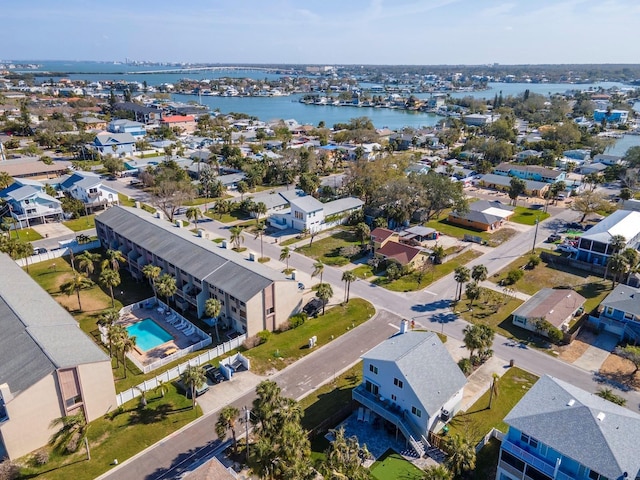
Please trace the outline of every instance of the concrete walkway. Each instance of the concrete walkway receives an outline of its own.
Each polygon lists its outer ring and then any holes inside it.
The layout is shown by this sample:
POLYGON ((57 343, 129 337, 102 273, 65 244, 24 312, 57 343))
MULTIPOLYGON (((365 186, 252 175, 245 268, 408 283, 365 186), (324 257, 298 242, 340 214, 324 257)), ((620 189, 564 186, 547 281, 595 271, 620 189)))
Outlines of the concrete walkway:
POLYGON ((516 291, 507 287, 502 287, 490 281, 486 280, 482 282, 481 281, 480 286, 503 294, 508 295, 521 300, 526 301, 530 299, 531 295, 516 291))
POLYGON ((573 365, 588 371, 594 372, 598 372, 604 362, 615 348, 619 341, 618 337, 608 332, 604 332, 599 334, 593 343, 577 360, 573 362, 573 365))

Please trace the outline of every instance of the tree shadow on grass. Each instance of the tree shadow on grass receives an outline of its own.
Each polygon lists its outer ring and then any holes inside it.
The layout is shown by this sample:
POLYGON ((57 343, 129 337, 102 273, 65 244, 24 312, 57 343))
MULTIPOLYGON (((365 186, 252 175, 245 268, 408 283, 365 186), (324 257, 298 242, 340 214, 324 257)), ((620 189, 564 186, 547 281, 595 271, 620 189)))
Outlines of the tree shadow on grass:
MULTIPOLYGON (((147 424, 151 424, 159 422, 167 418, 170 413, 177 413, 172 409, 170 404, 161 404, 154 408, 138 408, 131 412, 129 420, 129 425, 147 424)), ((178 410, 182 411, 185 409, 180 409, 178 410)))
POLYGON ((37 478, 45 475, 51 472, 57 471, 73 465, 87 461, 84 457, 77 460, 46 470, 35 473, 21 473, 19 479, 26 479, 37 478))

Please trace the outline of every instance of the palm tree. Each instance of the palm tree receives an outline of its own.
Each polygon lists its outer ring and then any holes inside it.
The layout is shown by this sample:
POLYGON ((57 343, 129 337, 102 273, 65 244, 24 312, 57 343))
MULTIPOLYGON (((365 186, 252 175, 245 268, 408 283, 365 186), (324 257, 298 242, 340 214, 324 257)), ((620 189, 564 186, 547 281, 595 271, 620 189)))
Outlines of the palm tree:
POLYGON ((124 371, 124 377, 126 380, 127 376, 126 354, 132 350, 137 345, 137 340, 135 336, 129 336, 127 330, 123 328, 124 334, 121 338, 121 341, 119 345, 120 349, 122 352, 122 360, 124 371))
POLYGON ((0 190, 2 190, 6 188, 11 185, 14 181, 12 177, 6 172, 2 171, 1 173, 0 171, 0 190))
POLYGON ((490 388, 489 410, 490 408, 491 410, 494 397, 494 396, 497 397, 499 393, 499 376, 497 373, 493 373, 492 376, 492 382, 490 388))
POLYGON ((486 266, 482 264, 479 264, 472 267, 471 276, 471 277, 475 282, 479 283, 483 281, 487 278, 488 271, 486 266))
POLYGON ((217 201, 213 209, 216 214, 218 214, 220 219, 221 219, 223 214, 229 213, 232 209, 232 205, 230 201, 228 200, 220 200, 218 201, 217 201))
POLYGON ((77 451, 79 446, 86 436, 88 427, 82 408, 75 414, 56 418, 52 420, 49 427, 52 429, 60 427, 49 439, 49 444, 55 449, 71 453, 77 451))
POLYGON ((160 267, 150 264, 148 264, 143 267, 142 272, 146 278, 147 278, 151 281, 153 292, 154 290, 154 296, 157 296, 156 287, 156 282, 160 275, 162 271, 160 267))
POLYGON ((458 266, 455 270, 454 278, 457 283, 456 296, 456 300, 459 301, 461 297, 462 293, 462 285, 470 279, 470 271, 467 267, 463 266, 458 266))
POLYGON ((470 358, 472 358, 475 351, 482 348, 483 344, 481 336, 481 332, 477 325, 469 325, 463 329, 464 338, 463 341, 466 347, 470 352, 470 358))
POLYGON ((193 206, 195 207, 191 207, 186 210, 186 217, 189 221, 193 221, 195 224, 195 228, 197 228, 198 219, 202 218, 203 214, 200 208, 193 206))
POLYGON ((206 376, 203 368, 199 366, 191 365, 187 365, 186 369, 182 374, 182 380, 186 388, 190 390, 192 402, 192 408, 195 409, 196 399, 196 392, 197 388, 206 382, 206 376))
POLYGON ((177 290, 176 279, 169 274, 164 274, 158 279, 157 286, 157 290, 160 295, 165 297, 167 301, 166 303, 169 307, 169 298, 175 294, 177 290))
POLYGON ((453 478, 450 471, 443 465, 436 465, 428 467, 425 471, 423 475, 422 480, 452 480, 453 478))
POLYGON ((77 294, 77 296, 79 307, 79 311, 83 311, 82 310, 80 295, 80 290, 90 288, 93 284, 93 282, 80 273, 75 272, 71 280, 64 283, 60 286, 60 291, 66 295, 69 296, 75 293, 77 294))
POLYGON ((612 274, 612 286, 615 287, 617 279, 619 281, 619 276, 625 272, 628 266, 626 258, 620 253, 614 253, 609 259, 607 263, 607 268, 612 274))
POLYGON ((474 469, 476 461, 476 454, 474 446, 466 439, 456 434, 456 435, 448 437, 445 443, 445 449, 448 454, 445 464, 454 476, 462 476, 464 473, 474 469))
POLYGON ((95 268, 95 263, 101 260, 100 254, 90 252, 87 250, 76 256, 76 260, 78 261, 78 269, 84 270, 87 277, 88 277, 94 272, 95 268))
POLYGON ((621 406, 625 406, 627 400, 617 395, 609 388, 599 388, 596 395, 604 399, 621 406))
POLYGON ((216 335, 219 342, 220 340, 218 329, 218 322, 217 317, 221 314, 222 305, 220 301, 214 298, 210 298, 206 300, 204 307, 206 315, 211 318, 215 319, 215 323, 216 335))
MULTIPOLYGON (((113 347, 116 346, 116 352, 118 349, 118 347, 125 332, 124 326, 119 324, 112 323, 108 325, 107 334, 107 338, 109 342, 109 349, 110 357, 114 356, 113 355, 113 347)), ((116 353, 116 369, 119 365, 119 358, 116 353)))
POLYGON ((104 287, 109 287, 110 295, 112 303, 112 308, 115 308, 113 288, 118 286, 121 282, 121 278, 119 272, 110 268, 106 268, 101 271, 98 281, 104 287))
POLYGON ((261 242, 260 244, 261 250, 261 254, 260 258, 264 258, 263 251, 263 238, 266 231, 266 227, 264 223, 265 222, 258 222, 255 228, 255 232, 256 234, 255 238, 256 240, 259 236, 261 242))
POLYGON ((265 203, 263 202, 256 202, 258 203, 254 203, 252 207, 252 211, 256 216, 257 221, 259 222, 261 217, 262 216, 267 214, 268 209, 265 203))
POLYGON ((474 302, 480 295, 480 288, 477 282, 473 281, 468 283, 467 284, 465 288, 465 293, 468 298, 469 298, 470 302, 470 307, 472 307, 474 302))
POLYGON ((289 247, 285 246, 281 251, 279 259, 281 261, 286 261, 286 267, 288 271, 289 269, 289 260, 291 256, 291 251, 289 247))
MULTIPOLYGON (((607 253, 612 255, 617 253, 621 250, 626 246, 626 238, 622 235, 612 235, 610 240, 608 244, 607 253)), ((606 264, 604 275, 603 279, 606 279, 608 275, 609 269, 609 265, 610 257, 606 264)))
POLYGON ((311 277, 320 276, 320 283, 322 286, 323 280, 322 282, 324 267, 324 263, 320 260, 319 260, 313 264, 314 270, 312 273, 311 277))
POLYGON ((282 402, 281 390, 277 383, 269 380, 264 380, 257 385, 256 390, 256 397, 253 401, 252 408, 252 412, 260 424, 260 433, 268 437, 277 432, 277 428, 275 414, 282 402))
POLYGON ((370 228, 365 222, 359 222, 355 227, 355 231, 361 242, 361 245, 363 246, 370 240, 370 236, 371 232, 370 228))
POLYGON ((230 240, 234 245, 236 250, 240 248, 240 243, 241 245, 244 241, 244 237, 242 233, 243 229, 243 227, 239 226, 234 226, 229 229, 230 235, 231 233, 230 240))
POLYGON ((625 283, 629 283, 631 273, 637 269, 638 263, 640 260, 640 255, 637 250, 630 248, 626 248, 621 254, 625 259, 628 268, 627 269, 628 275, 625 283))
POLYGON ((120 250, 108 249, 105 254, 106 258, 102 261, 101 269, 110 268, 116 271, 119 271, 121 264, 126 262, 126 259, 120 250))
POLYGON ((356 275, 351 271, 344 271, 342 277, 342 281, 346 282, 345 297, 345 303, 348 303, 349 299, 350 291, 350 284, 357 279, 356 275))
POLYGON ((325 306, 328 301, 333 295, 333 291, 331 286, 328 282, 327 284, 321 283, 318 287, 316 293, 316 297, 322 300, 323 304, 322 313, 324 316, 325 312, 325 306))
POLYGON ((235 429, 235 425, 240 413, 238 409, 232 405, 228 405, 221 410, 219 414, 218 419, 215 425, 215 430, 218 437, 221 440, 225 438, 228 430, 230 430, 232 436, 234 452, 237 452, 237 442, 235 429))

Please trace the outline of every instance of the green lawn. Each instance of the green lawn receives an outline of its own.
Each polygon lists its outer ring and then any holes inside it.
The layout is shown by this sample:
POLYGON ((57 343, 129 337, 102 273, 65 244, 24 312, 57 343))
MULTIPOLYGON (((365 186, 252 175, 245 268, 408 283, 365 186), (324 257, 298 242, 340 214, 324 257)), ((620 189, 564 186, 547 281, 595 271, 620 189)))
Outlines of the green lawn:
POLYGON ((374 275, 373 267, 367 264, 364 264, 359 266, 352 270, 351 270, 356 276, 357 277, 361 279, 366 279, 374 275))
POLYGON ((449 424, 450 430, 448 435, 458 434, 470 439, 474 445, 493 428, 506 432, 508 428, 507 424, 503 422, 504 418, 538 379, 539 377, 513 366, 498 380, 498 396, 494 395, 491 409, 489 409, 490 391, 485 392, 466 412, 458 413, 449 424))
POLYGON ((400 479, 407 480, 422 480, 424 472, 405 459, 399 454, 389 449, 371 465, 370 470, 372 478, 376 480, 396 480, 400 479))
POLYGON ((531 332, 514 325, 511 321, 511 313, 524 302, 523 301, 512 297, 489 289, 481 288, 481 295, 479 299, 474 302, 473 307, 464 295, 461 301, 455 306, 455 310, 461 318, 471 323, 489 325, 498 333, 508 338, 513 337, 521 339, 525 339, 531 336, 531 332))
POLYGON ((20 240, 26 242, 32 242, 37 240, 41 240, 43 237, 38 232, 31 228, 22 228, 24 229, 12 230, 9 235, 14 239, 17 231, 17 235, 20 240))
POLYGON ((211 208, 215 203, 215 202, 221 199, 225 199, 232 198, 232 195, 224 195, 221 197, 209 197, 207 198, 203 197, 199 197, 189 201, 184 202, 184 206, 197 206, 207 204, 211 208))
POLYGON ((537 219, 540 222, 550 217, 550 214, 541 210, 527 208, 518 205, 515 209, 514 214, 510 220, 516 223, 527 225, 535 225, 537 219))
POLYGON ((274 369, 279 370, 311 352, 307 347, 309 338, 317 335, 317 345, 321 346, 374 316, 375 308, 368 301, 353 298, 346 306, 338 305, 326 311, 326 315, 320 315, 316 318, 309 318, 302 326, 280 333, 273 333, 265 343, 249 350, 245 354, 251 361, 251 368, 255 373, 262 374, 274 369))
POLYGON ((346 265, 351 259, 340 255, 340 251, 343 247, 354 246, 360 246, 362 241, 352 232, 347 230, 343 230, 335 233, 329 237, 314 241, 311 245, 307 244, 303 246, 296 248, 296 251, 314 259, 320 260, 327 265, 340 266, 346 265))
MULTIPOLYGON (((524 275, 520 280, 509 287, 532 296, 542 288, 572 288, 587 299, 585 303, 585 312, 589 312, 599 305, 611 290, 611 281, 605 281, 600 277, 591 275, 587 272, 553 262, 549 263, 541 261, 539 265, 531 270, 526 270, 524 275)), ((504 269, 489 278, 492 282, 498 283, 505 278, 509 270, 520 268, 528 262, 530 255, 525 255, 514 261, 504 269)), ((538 255, 540 250, 535 250, 538 255)))
POLYGON ((300 237, 296 236, 286 240, 278 243, 283 247, 286 246, 288 246, 299 242, 303 239, 300 237))
POLYGON ((79 218, 70 220, 63 222, 63 225, 75 232, 83 231, 84 230, 91 229, 95 227, 94 219, 96 214, 92 214, 87 216, 83 216, 79 218))
POLYGON ((473 229, 468 229, 448 222, 445 217, 439 220, 434 220, 424 223, 425 226, 433 228, 441 233, 458 239, 463 240, 465 235, 470 235, 479 237, 487 242, 489 246, 495 247, 511 238, 516 232, 515 230, 505 227, 490 233, 473 229))
POLYGON ((236 207, 228 213, 220 215, 216 214, 210 210, 204 213, 206 216, 210 218, 218 221, 222 223, 230 223, 235 222, 239 220, 249 220, 252 218, 239 208, 236 207))
POLYGON ((52 452, 49 462, 41 467, 34 467, 28 456, 18 462, 24 466, 21 471, 21 478, 37 478, 49 480, 64 480, 72 478, 77 480, 92 479, 111 469, 114 458, 120 463, 151 445, 161 440, 201 415, 200 407, 192 411, 191 401, 177 391, 173 384, 167 384, 165 397, 161 397, 160 392, 149 393, 148 406, 143 409, 139 408, 139 401, 136 399, 123 406, 123 410, 117 410, 92 422, 88 430, 88 436, 92 460, 87 461, 83 446, 74 454, 63 455, 52 452))
POLYGON ((123 206, 131 207, 135 207, 135 203, 136 201, 130 197, 121 193, 118 193, 118 196, 119 204, 123 206))
POLYGON ((493 479, 496 477, 496 473, 501 442, 493 437, 477 454, 476 463, 476 467, 470 475, 473 480, 480 480, 493 479))
POLYGON ((431 270, 423 274, 421 283, 417 272, 413 272, 398 279, 390 280, 385 276, 374 279, 374 283, 390 290, 400 292, 416 291, 423 288, 454 271, 459 266, 467 263, 482 254, 474 250, 468 250, 452 260, 439 265, 433 265, 431 270))

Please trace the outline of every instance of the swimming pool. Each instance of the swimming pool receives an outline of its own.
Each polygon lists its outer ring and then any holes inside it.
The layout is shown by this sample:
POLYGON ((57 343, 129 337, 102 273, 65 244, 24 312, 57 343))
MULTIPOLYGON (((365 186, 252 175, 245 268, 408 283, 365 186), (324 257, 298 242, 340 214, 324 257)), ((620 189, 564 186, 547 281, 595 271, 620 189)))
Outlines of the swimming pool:
POLYGON ((136 345, 140 350, 147 351, 156 347, 173 339, 173 336, 165 330, 150 318, 148 318, 127 327, 128 335, 136 337, 136 345))

